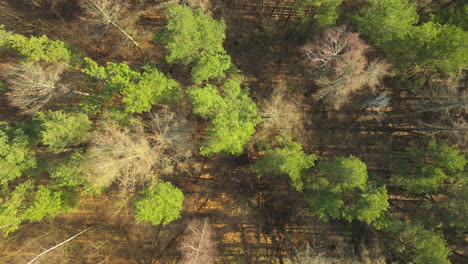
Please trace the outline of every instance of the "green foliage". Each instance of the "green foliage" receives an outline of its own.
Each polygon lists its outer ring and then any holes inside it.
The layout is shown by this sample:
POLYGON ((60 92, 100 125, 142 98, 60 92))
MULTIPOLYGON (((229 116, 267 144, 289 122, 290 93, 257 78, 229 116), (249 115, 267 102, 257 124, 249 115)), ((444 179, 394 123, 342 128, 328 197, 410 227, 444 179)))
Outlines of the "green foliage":
POLYGON ((173 186, 172 183, 160 181, 150 187, 145 188, 135 202, 136 218, 137 221, 143 221, 152 223, 153 225, 157 225, 161 224, 166 225, 180 217, 180 211, 182 210, 183 204, 184 196, 181 190, 173 186))
POLYGON ((0 43, 10 48, 28 61, 60 62, 70 62, 71 56, 71 52, 66 47, 64 42, 60 41, 52 41, 46 36, 36 37, 32 36, 28 38, 22 35, 5 31, 2 25, 0 28, 0 43))
POLYGON ((21 129, 17 129, 11 128, 6 122, 0 122, 0 185, 5 185, 10 181, 20 177, 22 173, 30 169, 35 168, 36 164, 35 156, 34 152, 30 146, 29 139, 21 129))
MULTIPOLYGON (((447 74, 452 75, 456 74, 467 68, 468 62, 468 47, 465 40, 468 39, 468 32, 459 27, 452 25, 443 25, 431 22, 427 22, 419 26, 414 27, 411 35, 405 44, 410 48, 404 56, 406 60, 410 55, 414 56, 414 60, 417 65, 434 71, 438 69, 447 74)), ((392 55, 393 53, 388 53, 392 55)))
POLYGON ((335 191, 339 192, 344 191, 351 190, 355 188, 363 191, 366 187, 367 179, 367 168, 364 162, 363 162, 358 158, 352 155, 348 157, 335 157, 329 161, 324 160, 319 162, 318 166, 320 173, 326 180, 327 187, 331 187, 335 191))
POLYGON ((468 2, 463 4, 457 4, 451 5, 441 9, 432 15, 430 19, 434 22, 442 24, 448 24, 456 26, 461 28, 466 31, 468 30, 468 2))
POLYGON ((174 101, 179 95, 180 90, 176 81, 167 77, 157 69, 147 66, 144 68, 145 72, 141 73, 137 82, 133 82, 123 88, 121 92, 123 96, 123 102, 126 103, 126 111, 130 113, 139 113, 150 110, 153 105, 164 103, 168 103, 174 101))
POLYGON ((372 183, 368 183, 367 169, 366 165, 359 159, 353 156, 347 157, 336 157, 328 161, 320 161, 318 165, 319 171, 317 177, 311 180, 307 186, 306 199, 309 205, 311 214, 325 220, 331 218, 342 218, 351 221, 356 219, 375 226, 380 229, 383 225, 382 220, 385 212, 389 207, 387 191, 385 186, 377 187, 372 183))
POLYGON ((156 35, 156 39, 164 41, 167 52, 166 57, 167 62, 172 63, 179 63, 187 65, 199 58, 207 55, 226 54, 222 44, 225 38, 226 23, 222 20, 218 21, 208 16, 204 15, 202 9, 192 9, 184 5, 172 4, 167 4, 168 20, 167 27, 156 35))
POLYGON ((201 154, 207 156, 217 153, 229 153, 234 155, 238 155, 242 153, 245 145, 255 131, 255 127, 260 121, 258 114, 258 108, 249 96, 247 88, 241 88, 241 79, 232 79, 225 82, 221 94, 214 85, 208 85, 203 88, 192 87, 187 91, 190 100, 193 106, 193 112, 198 115, 211 121, 208 127, 208 136, 205 143, 201 148, 201 154))
POLYGON ((385 212, 389 207, 388 196, 386 188, 383 186, 378 188, 374 188, 365 193, 359 195, 357 199, 356 205, 352 206, 355 207, 347 213, 345 217, 350 221, 352 219, 356 219, 364 222, 370 224, 382 216, 382 212, 385 212))
POLYGON ((86 157, 79 153, 80 152, 75 152, 66 159, 58 164, 57 166, 49 167, 51 178, 56 179, 58 186, 63 187, 73 187, 86 184, 87 182, 85 175, 85 163, 86 157))
POLYGON ((324 28, 334 26, 338 17, 338 9, 341 4, 343 0, 300 0, 296 2, 295 8, 299 13, 299 15, 303 15, 306 9, 311 6, 316 7, 316 11, 315 16, 319 25, 319 28, 324 28))
POLYGON ((128 113, 139 113, 150 110, 153 105, 167 102, 171 102, 179 98, 180 90, 176 81, 166 76, 157 69, 153 67, 147 66, 143 67, 144 71, 142 73, 134 71, 125 63, 107 63, 106 67, 99 66, 96 62, 88 58, 84 58, 87 65, 83 72, 104 83, 105 87, 102 93, 102 102, 106 102, 110 101, 116 92, 120 91, 124 97, 125 109, 128 113))
POLYGON ((40 123, 40 134, 41 142, 49 146, 51 150, 57 153, 62 151, 67 145, 81 142, 85 140, 92 123, 88 118, 86 114, 80 113, 66 113, 60 110, 61 111, 48 111, 39 113, 36 118, 40 123))
POLYGON ((303 191, 305 173, 308 169, 314 166, 314 162, 318 159, 315 154, 307 155, 302 151, 302 147, 299 143, 292 141, 292 138, 287 136, 277 137, 276 144, 282 146, 273 148, 267 150, 266 154, 257 161, 251 168, 257 173, 259 177, 269 174, 288 174, 292 182, 292 186, 299 191, 303 191))
POLYGON ((204 81, 208 80, 211 78, 225 78, 225 71, 230 68, 231 64, 231 59, 229 55, 216 54, 214 55, 205 55, 200 57, 196 60, 192 69, 191 73, 194 83, 200 85, 204 81))
POLYGON ((58 213, 65 212, 69 209, 66 205, 64 198, 64 192, 61 190, 52 190, 48 187, 43 186, 39 186, 38 190, 33 201, 32 205, 25 210, 23 217, 24 220, 35 221, 39 221, 46 217, 50 218, 54 218, 58 213))
POLYGON ((394 173, 390 180, 394 184, 412 193, 422 193, 436 191, 442 183, 451 178, 450 176, 459 171, 463 170, 467 161, 460 151, 445 144, 438 144, 435 140, 431 140, 425 147, 421 148, 413 147, 407 148, 406 153, 406 157, 395 160, 394 173))
POLYGON ((9 192, 9 189, 3 189, 0 201, 0 228, 3 232, 4 236, 7 236, 11 232, 16 231, 23 220, 23 213, 26 208, 26 202, 30 197, 34 186, 31 181, 27 181, 18 185, 13 191, 9 192))
POLYGON ((378 44, 382 46, 389 58, 402 67, 415 66, 416 70, 426 70, 435 71, 439 70, 448 75, 454 75, 467 68, 468 62, 468 48, 465 44, 465 41, 468 37, 468 33, 458 26, 447 24, 444 25, 431 21, 414 27, 418 20, 418 16, 416 12, 416 8, 414 4, 408 4, 408 0, 370 0, 370 7, 364 9, 364 15, 360 17, 354 17, 360 32, 369 36, 378 44))
POLYGON ((451 252, 449 248, 447 248, 445 240, 441 236, 441 235, 431 230, 425 230, 421 225, 406 224, 396 220, 393 220, 389 228, 389 231, 395 234, 395 235, 401 243, 400 252, 404 252, 410 255, 414 263, 419 264, 451 264, 448 258, 451 252))
POLYGON ((369 6, 363 10, 364 15, 360 17, 355 18, 360 33, 368 35, 378 44, 393 42, 397 44, 399 40, 404 39, 411 33, 414 24, 418 23, 418 17, 415 4, 409 4, 407 0, 369 0, 369 6))

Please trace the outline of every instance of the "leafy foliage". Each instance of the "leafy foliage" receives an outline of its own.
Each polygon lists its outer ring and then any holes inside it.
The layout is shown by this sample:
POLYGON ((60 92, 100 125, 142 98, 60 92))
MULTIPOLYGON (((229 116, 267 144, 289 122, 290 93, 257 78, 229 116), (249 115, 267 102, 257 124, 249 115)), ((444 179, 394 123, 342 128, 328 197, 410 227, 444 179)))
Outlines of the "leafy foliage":
POLYGON ((50 167, 49 171, 50 171, 51 178, 56 179, 58 186, 65 187, 73 187, 86 184, 87 182, 85 177, 86 171, 85 165, 86 156, 85 156, 78 152, 74 152, 68 158, 61 162, 56 166, 50 167))
POLYGON ((175 187, 169 182, 158 181, 157 183, 143 190, 138 198, 135 202, 136 218, 137 221, 143 221, 152 223, 153 225, 157 225, 161 224, 166 225, 180 217, 180 211, 182 210, 183 204, 184 196, 181 190, 175 187))
POLYGON ((369 6, 363 10, 364 15, 360 17, 355 18, 360 33, 368 35, 378 44, 388 43, 394 41, 396 43, 400 40, 406 38, 411 33, 414 24, 418 23, 418 17, 415 4, 409 4, 408 0, 369 0, 369 6))
POLYGON ((194 83, 200 85, 204 81, 208 80, 211 78, 222 78, 226 77, 225 71, 231 67, 231 59, 229 55, 216 54, 214 55, 208 55, 202 56, 196 60, 192 69, 191 73, 194 83))
POLYGON ((166 60, 169 63, 179 63, 186 65, 193 63, 193 67, 191 72, 194 83, 199 84, 211 78, 225 78, 225 71, 231 67, 231 60, 224 49, 223 44, 225 37, 226 24, 223 20, 218 21, 204 14, 202 9, 192 9, 185 5, 167 4, 168 18, 168 23, 166 28, 156 34, 156 39, 164 42, 167 51, 166 60))
POLYGON ((23 213, 26 208, 25 202, 30 198, 32 191, 33 187, 33 183, 31 181, 27 181, 18 185, 13 191, 9 192, 9 191, 3 188, 2 193, 0 207, 0 230, 1 228, 6 237, 10 232, 16 231, 23 220, 23 213))
POLYGON ((36 161, 33 150, 30 146, 29 139, 21 129, 11 128, 6 122, 0 122, 0 185, 5 185, 10 181, 15 179, 21 176, 23 172, 33 168, 36 166, 36 161))
POLYGON ((316 18, 320 28, 324 28, 336 25, 336 20, 338 17, 338 9, 341 4, 342 0, 300 0, 296 2, 295 9, 299 11, 300 15, 304 12, 307 7, 312 6, 317 8, 316 18))
POLYGON ((225 82, 221 93, 214 85, 207 85, 203 88, 192 87, 187 91, 190 100, 193 106, 193 112, 198 115, 211 121, 208 127, 208 136, 206 140, 205 145, 201 147, 201 154, 207 156, 217 153, 229 153, 235 155, 242 154, 244 146, 254 132, 256 126, 260 121, 258 114, 258 108, 249 96, 247 88, 241 88, 241 79, 232 79, 225 82))
POLYGON ((132 70, 126 63, 107 63, 106 67, 99 66, 96 62, 86 57, 87 66, 84 70, 85 73, 105 83, 105 88, 102 94, 104 102, 109 101, 116 92, 120 91, 123 96, 123 101, 125 104, 125 110, 130 113, 139 113, 150 110, 153 105, 158 104, 171 102, 178 97, 180 91, 176 81, 166 76, 154 67, 148 66, 143 67, 144 72, 140 73, 132 70))
POLYGON ((40 123, 40 131, 41 142, 49 146, 50 149, 55 152, 61 152, 68 144, 75 144, 83 141, 86 139, 88 132, 91 128, 92 123, 88 118, 86 114, 80 113, 66 113, 62 111, 47 111, 39 113, 37 119, 40 123))
POLYGON ((419 264, 449 264, 450 262, 448 258, 451 252, 449 248, 447 248, 445 240, 441 236, 441 235, 431 230, 424 229, 422 226, 408 223, 403 223, 394 219, 389 227, 389 231, 395 234, 399 241, 402 242, 399 251, 408 253, 411 257, 414 263, 419 264))
POLYGON ((225 51, 222 45, 225 38, 226 23, 223 20, 217 21, 210 17, 203 14, 203 9, 192 9, 184 5, 172 4, 167 5, 168 21, 166 28, 157 34, 156 38, 166 43, 166 48, 167 52, 166 59, 168 63, 180 63, 186 66, 202 56, 208 55, 225 54, 225 51))
POLYGON ((306 170, 314 166, 314 162, 318 159, 315 154, 307 155, 302 151, 302 147, 299 143, 292 141, 291 137, 285 136, 281 136, 276 139, 276 144, 280 146, 268 149, 265 155, 258 160, 252 167, 252 168, 260 177, 269 174, 288 174, 292 182, 292 186, 299 191, 303 190, 304 182, 303 184, 306 170))
POLYGON ((38 37, 32 36, 28 38, 22 35, 5 31, 2 26, 0 29, 0 43, 10 48, 21 56, 27 61, 61 62, 70 62, 71 58, 71 52, 66 47, 64 42, 51 40, 45 35, 38 37))
POLYGON ((432 138, 424 148, 410 147, 406 149, 406 158, 396 159, 394 167, 395 171, 390 180, 394 184, 412 193, 422 193, 436 191, 443 182, 450 179, 450 175, 454 175, 455 172, 463 170, 467 161, 460 151, 445 144, 438 144, 432 138))
POLYGON ((318 165, 319 172, 317 177, 311 180, 308 186, 309 190, 306 193, 307 201, 309 205, 311 214, 316 215, 322 219, 337 218, 342 218, 351 221, 355 219, 380 227, 379 219, 382 218, 384 213, 389 207, 387 191, 385 186, 378 187, 373 183, 368 183, 367 169, 366 165, 359 159, 353 156, 347 157, 336 157, 328 161, 320 161, 318 165))
POLYGON ((23 218, 24 220, 37 221, 41 221, 44 217, 53 218, 60 213, 69 210, 64 199, 64 195, 65 195, 63 190, 51 190, 50 187, 39 186, 39 188, 36 194, 32 205, 27 208, 24 213, 23 218))

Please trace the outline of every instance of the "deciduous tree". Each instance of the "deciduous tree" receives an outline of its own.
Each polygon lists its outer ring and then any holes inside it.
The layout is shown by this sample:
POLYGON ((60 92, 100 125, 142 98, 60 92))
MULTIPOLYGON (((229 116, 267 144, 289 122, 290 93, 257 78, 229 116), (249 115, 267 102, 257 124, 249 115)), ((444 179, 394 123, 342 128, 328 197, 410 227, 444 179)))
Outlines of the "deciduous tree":
POLYGON ((29 139, 21 129, 17 129, 10 127, 6 122, 0 122, 0 185, 7 185, 9 181, 19 178, 24 172, 35 167, 36 165, 35 153, 32 149, 29 139))
POLYGON ((203 88, 192 87, 187 91, 192 104, 194 113, 206 119, 210 120, 207 137, 204 146, 201 147, 201 154, 207 156, 218 153, 229 153, 235 155, 241 154, 245 145, 255 131, 256 126, 260 120, 257 107, 248 94, 248 89, 242 88, 240 79, 232 79, 225 82, 221 93, 214 85, 207 85, 203 88))
POLYGON ((175 187, 169 182, 158 181, 151 186, 144 189, 136 200, 134 204, 136 212, 135 219, 138 221, 150 222, 154 225, 160 225, 158 224, 166 225, 180 217, 180 212, 183 207, 184 196, 181 190, 175 187))
POLYGON ((190 222, 187 228, 183 237, 178 246, 179 251, 182 253, 182 256, 178 263, 183 264, 199 264, 212 263, 217 255, 217 251, 213 236, 213 232, 207 218, 203 220, 199 219, 195 219, 190 222))
POLYGON ((40 141, 48 146, 52 151, 57 153, 62 151, 67 145, 80 143, 86 139, 92 123, 86 114, 80 113, 68 113, 61 111, 48 111, 39 113, 36 119, 39 123, 40 135, 40 141))

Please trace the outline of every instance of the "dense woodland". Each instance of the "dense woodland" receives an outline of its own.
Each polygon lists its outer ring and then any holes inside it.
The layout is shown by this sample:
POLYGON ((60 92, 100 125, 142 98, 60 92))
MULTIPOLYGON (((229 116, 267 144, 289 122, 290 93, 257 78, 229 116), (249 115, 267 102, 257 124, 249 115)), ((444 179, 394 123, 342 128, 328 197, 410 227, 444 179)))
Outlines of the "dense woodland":
POLYGON ((460 0, 35 0, 1 0, 0 9, 0 263, 278 263, 282 264, 359 263, 396 263, 437 264, 468 263, 468 176, 467 172, 468 128, 468 3, 460 0))

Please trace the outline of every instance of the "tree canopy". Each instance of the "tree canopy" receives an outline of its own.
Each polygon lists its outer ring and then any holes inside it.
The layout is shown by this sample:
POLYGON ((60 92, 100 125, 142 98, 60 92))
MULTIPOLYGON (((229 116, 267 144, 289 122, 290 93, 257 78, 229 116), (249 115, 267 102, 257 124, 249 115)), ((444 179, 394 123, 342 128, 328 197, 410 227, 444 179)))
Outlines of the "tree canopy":
POLYGON ((200 147, 200 154, 207 156, 218 153, 229 153, 234 155, 238 155, 242 153, 245 145, 255 131, 255 127, 260 121, 258 114, 258 109, 256 105, 249 96, 248 92, 248 88, 241 88, 241 79, 230 79, 225 82, 220 92, 214 85, 207 85, 202 88, 192 87, 187 91, 190 100, 193 106, 193 112, 198 115, 210 121, 204 146, 200 147))
POLYGON ((143 221, 152 223, 154 225, 160 225, 158 224, 166 225, 180 217, 180 211, 182 210, 183 204, 184 196, 181 190, 175 187, 169 182, 158 181, 158 182, 151 186, 144 189, 134 203, 136 212, 135 219, 138 221, 143 221))
POLYGON ((29 138, 21 129, 10 127, 6 122, 0 122, 0 184, 5 185, 10 181, 19 177, 26 171, 35 167, 36 165, 35 153, 32 149, 29 138))

